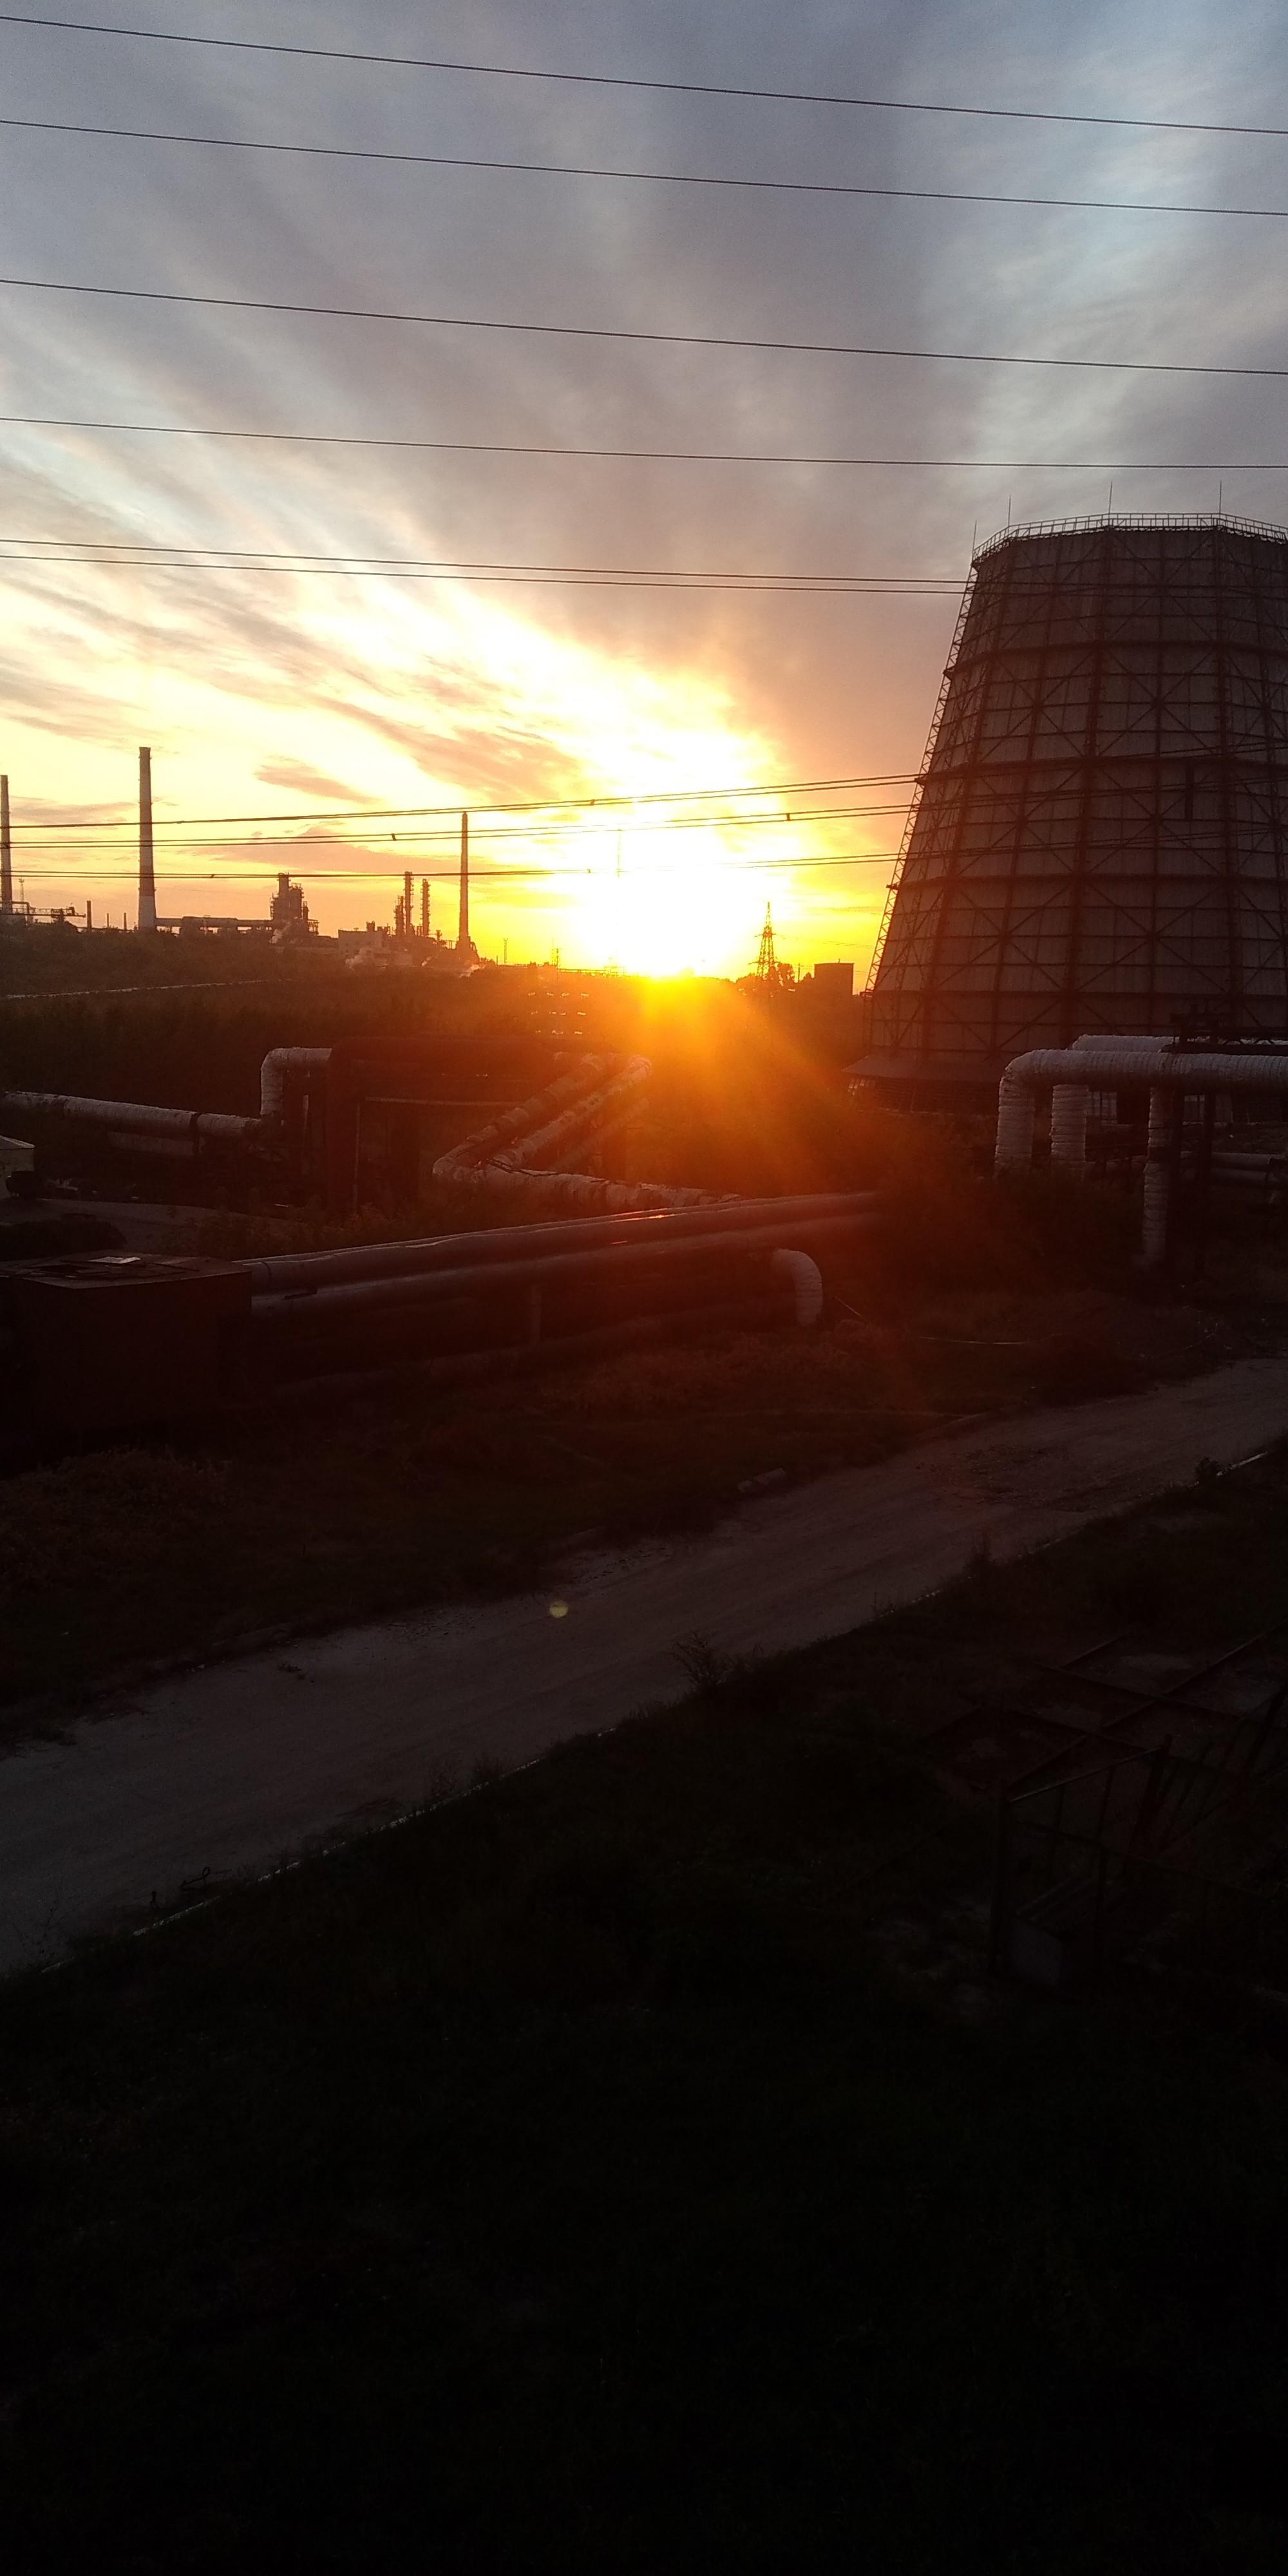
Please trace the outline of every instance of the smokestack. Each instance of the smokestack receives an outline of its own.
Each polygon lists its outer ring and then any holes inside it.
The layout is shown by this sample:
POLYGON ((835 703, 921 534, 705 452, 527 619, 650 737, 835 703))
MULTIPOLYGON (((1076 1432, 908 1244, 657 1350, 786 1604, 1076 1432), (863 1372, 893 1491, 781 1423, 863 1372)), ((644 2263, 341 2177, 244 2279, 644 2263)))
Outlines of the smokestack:
POLYGON ((461 813, 459 908, 457 950, 461 957, 467 956, 470 947, 469 902, 468 812, 461 813))
POLYGON ((414 930, 413 893, 413 879, 411 870, 404 873, 403 912, 403 925, 405 938, 411 940, 414 930))
POLYGON ((8 775, 0 775, 0 914, 9 915, 13 909, 12 860, 9 790, 8 775))
POLYGON ((430 887, 428 878, 422 878, 421 885, 420 910, 421 914, 421 936, 424 941, 429 942, 431 935, 430 904, 430 887))
POLYGON ((139 871, 138 928, 140 932, 155 932, 157 928, 154 870, 150 747, 139 746, 139 871))

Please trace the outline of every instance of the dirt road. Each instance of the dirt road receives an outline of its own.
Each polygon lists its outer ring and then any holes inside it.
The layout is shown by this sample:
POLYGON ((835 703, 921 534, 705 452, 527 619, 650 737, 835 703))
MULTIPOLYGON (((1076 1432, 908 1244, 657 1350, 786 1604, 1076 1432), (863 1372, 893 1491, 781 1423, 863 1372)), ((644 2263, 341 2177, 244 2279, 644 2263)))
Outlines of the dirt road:
POLYGON ((260 1870, 311 1843, 396 1814, 486 1755, 513 1766, 577 1732, 608 1728, 644 1702, 678 1697, 687 1687, 676 1646, 697 1633, 728 1654, 796 1647, 848 1629, 951 1578, 985 1537, 997 1558, 1015 1556, 1190 1478, 1203 1455, 1229 1465, 1288 1432, 1288 1357, 1277 1354, 1148 1394, 969 1425, 890 1460, 754 1503, 709 1534, 584 1556, 542 1594, 411 1617, 194 1670, 77 1723, 62 1740, 29 1742, 0 1762, 0 1969, 58 1956, 73 1936, 106 1927, 158 1896, 162 1905, 227 1873, 260 1870))

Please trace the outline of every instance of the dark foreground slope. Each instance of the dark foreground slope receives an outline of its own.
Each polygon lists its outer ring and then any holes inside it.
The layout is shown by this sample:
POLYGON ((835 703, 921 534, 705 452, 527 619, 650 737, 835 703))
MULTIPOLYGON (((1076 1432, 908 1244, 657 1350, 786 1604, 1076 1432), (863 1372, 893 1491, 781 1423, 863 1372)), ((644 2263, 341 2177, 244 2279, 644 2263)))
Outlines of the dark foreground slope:
POLYGON ((694 1698, 342 1853, 0 1993, 3 2445, 0 2528, 9 2564, 26 2569, 641 2570, 1278 2569, 1288 2533, 1288 2066, 1271 2004, 1197 2003, 1156 1978, 1065 2007, 989 1988, 983 1968, 992 1806, 946 1765, 932 1731, 975 1693, 1006 1695, 1021 1661, 1123 1630, 1200 1653, 1285 1618, 1288 1466, 1274 1459, 1000 1575, 985 1564, 939 1603, 757 1673, 723 1674, 693 1645, 694 1698))

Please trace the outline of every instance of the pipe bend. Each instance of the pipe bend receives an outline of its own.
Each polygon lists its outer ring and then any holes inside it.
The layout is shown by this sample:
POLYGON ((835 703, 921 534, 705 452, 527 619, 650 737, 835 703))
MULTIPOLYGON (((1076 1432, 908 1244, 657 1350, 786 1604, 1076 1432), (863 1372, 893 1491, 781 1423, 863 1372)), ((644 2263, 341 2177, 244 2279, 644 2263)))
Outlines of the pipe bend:
POLYGON ((288 1072, 309 1070, 325 1066, 329 1061, 332 1050, 328 1047, 279 1047, 269 1051, 262 1061, 260 1071, 260 1117, 264 1120, 279 1120, 283 1113, 285 1079, 288 1072))
POLYGON ((823 1309, 823 1283, 820 1270, 811 1257, 799 1250, 778 1247, 770 1255, 770 1267, 773 1274, 790 1282, 793 1291, 795 1323, 800 1327, 809 1329, 820 1321, 823 1309))

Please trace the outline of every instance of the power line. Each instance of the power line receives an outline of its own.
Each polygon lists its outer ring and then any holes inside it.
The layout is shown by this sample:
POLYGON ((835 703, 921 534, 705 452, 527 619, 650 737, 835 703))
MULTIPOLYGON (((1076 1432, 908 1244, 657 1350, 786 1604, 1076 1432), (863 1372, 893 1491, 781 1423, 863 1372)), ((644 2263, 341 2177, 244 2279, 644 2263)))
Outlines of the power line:
MULTIPOLYGON (((761 873, 771 870, 890 865, 898 856, 896 850, 828 855, 821 857, 791 854, 738 858, 722 855, 716 864, 725 872, 761 873)), ((577 867, 538 866, 485 869, 471 876, 471 893, 485 894, 489 886, 593 879, 605 885, 615 882, 611 869, 586 865, 577 867)), ((291 869, 291 876, 300 883, 319 886, 392 887, 401 882, 395 871, 291 869)), ((25 881, 36 883, 131 883, 129 870, 25 868, 25 881)), ((177 872, 158 882, 171 887, 200 884, 270 884, 276 870, 228 870, 199 875, 177 872)), ((432 882, 457 883, 459 872, 454 866, 420 868, 415 872, 432 882)), ((689 872, 684 866, 650 863, 646 872, 649 881, 656 875, 689 872)))
POLYGON ((1288 471, 1288 460, 1061 460, 1042 458, 948 458, 806 454, 778 451, 659 450, 632 448, 595 448, 556 444, 389 437, 212 426, 88 420, 66 416, 0 414, 0 425, 55 427, 87 432, 400 451, 623 461, 655 461, 770 466, 913 470, 967 470, 1089 473, 1150 472, 1253 473, 1288 471))
MULTIPOLYGON (((313 821, 359 821, 457 816, 465 803, 473 818, 489 814, 589 812, 722 798, 818 794, 858 788, 915 783, 917 773, 900 772, 810 779, 782 779, 760 783, 726 782, 691 788, 617 793, 605 792, 592 797, 515 800, 489 805, 458 796, 449 803, 424 807, 305 809, 283 813, 247 813, 160 818, 164 827, 281 823, 313 821)), ((65 817, 60 821, 26 823, 25 829, 47 830, 86 828, 135 829, 135 816, 82 819, 80 826, 65 817)))
POLYGON ((385 308, 349 308, 279 299, 261 299, 0 275, 0 288, 226 311, 259 312, 309 318, 342 319, 431 328, 644 345, 810 355, 1088 371, 1278 380, 1288 377, 1288 367, 1171 360, 1126 359, 1023 353, 991 353, 877 344, 820 343, 762 337, 673 332, 402 311, 385 308))
POLYGON ((57 120, 0 115, 0 128, 194 148, 489 173, 569 177, 601 181, 809 196, 1069 211, 1104 211, 1269 220, 1288 220, 1288 207, 1188 202, 1105 199, 825 181, 523 161, 502 158, 423 153, 364 147, 108 127, 57 120))
POLYGON ((303 563, 230 561, 219 557, 158 559, 83 553, 32 554, 0 552, 0 564, 65 565, 167 572, 214 571, 224 575, 267 574, 281 578, 314 577, 344 580, 385 580, 420 583, 456 583, 483 586, 572 587, 640 591, 660 596, 699 594, 860 599, 956 597, 960 591, 961 581, 947 578, 941 583, 917 581, 846 581, 827 578, 724 579, 578 572, 478 572, 462 569, 423 572, 374 564, 361 568, 317 562, 303 563))
POLYGON ((420 57, 115 25, 0 11, 0 23, 174 45, 501 79, 664 94, 715 97, 940 116, 1159 132, 1204 133, 1288 139, 1288 129, 1243 123, 1151 118, 911 100, 841 93, 812 93, 772 88, 647 78, 420 57))
POLYGON ((520 564, 484 559, 424 559, 314 553, 298 554, 262 549, 232 549, 117 539, 44 538, 0 535, 0 561, 108 563, 133 566, 140 560, 178 568, 298 572, 342 572, 356 575, 501 576, 641 583, 683 587, 770 588, 872 589, 885 596, 893 587, 902 592, 960 590, 960 576, 845 573, 836 574, 750 570, 746 572, 601 565, 520 564))
MULTIPOLYGON (((673 816, 612 826, 625 837, 655 838, 687 831, 719 830, 739 833, 767 828, 796 830, 812 824, 906 813, 908 797, 894 802, 824 806, 805 811, 745 815, 722 813, 673 816)), ((374 833, 342 834, 308 832, 274 842, 234 839, 225 834, 198 840, 173 838, 180 825, 162 820, 155 829, 155 848, 171 857, 204 855, 249 848, 261 853, 274 849, 290 857, 311 846, 369 849, 373 841, 385 837, 374 833)), ((574 824, 542 823, 498 828, 477 820, 476 808, 471 810, 475 846, 505 847, 517 842, 566 843, 586 837, 574 824)), ((43 844, 63 854, 106 851, 114 845, 98 836, 112 826, 70 825, 62 827, 65 837, 43 844)), ((455 845, 455 829, 440 825, 437 829, 389 832, 390 848, 405 849, 432 842, 455 845)), ((592 835, 596 835, 596 820, 585 817, 592 835)), ((60 827, 44 825, 33 828, 56 832, 60 827)), ((135 829, 133 818, 121 828, 135 829)))

